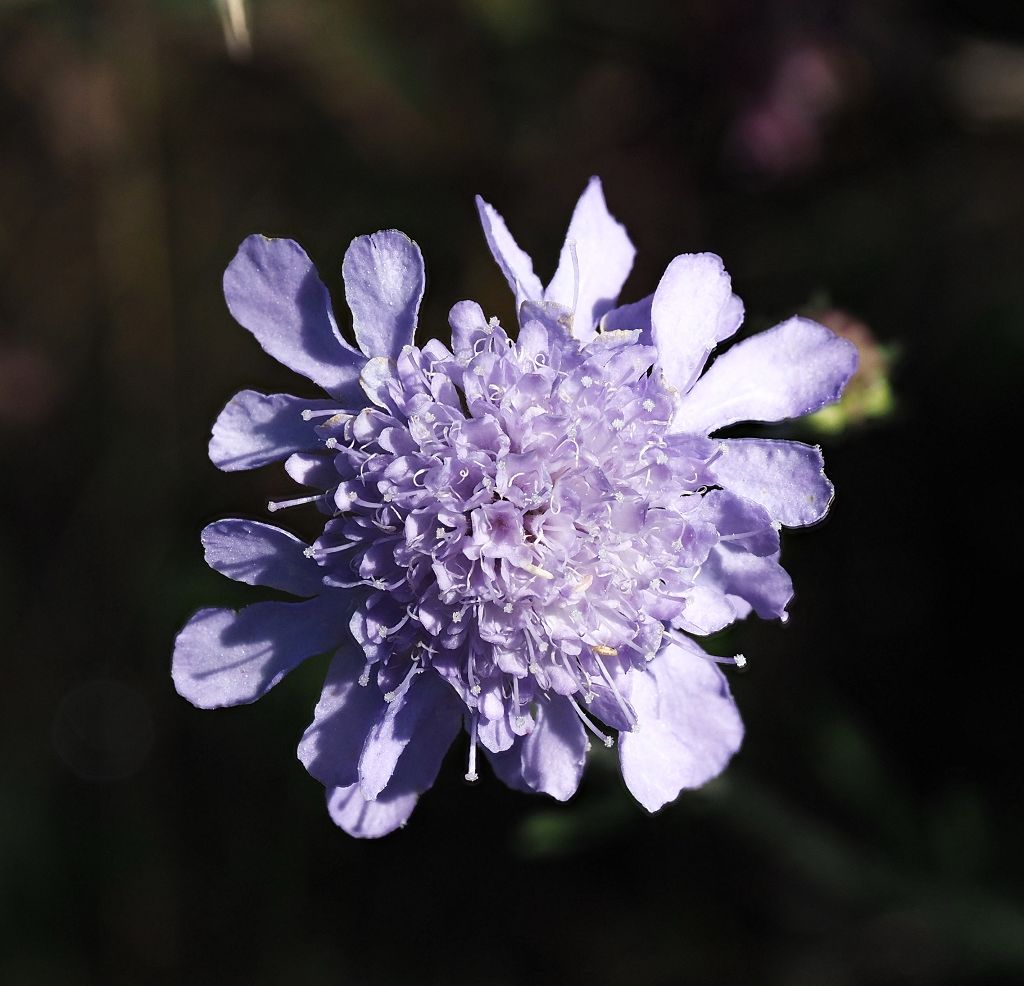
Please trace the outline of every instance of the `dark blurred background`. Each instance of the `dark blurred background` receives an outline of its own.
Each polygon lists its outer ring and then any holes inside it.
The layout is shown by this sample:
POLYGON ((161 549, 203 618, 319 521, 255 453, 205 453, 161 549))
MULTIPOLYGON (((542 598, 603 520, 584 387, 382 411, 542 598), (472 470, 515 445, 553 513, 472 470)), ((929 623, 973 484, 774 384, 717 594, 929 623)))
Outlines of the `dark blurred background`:
POLYGON ((400 0, 4 0, 0 5, 0 627, 0 982, 7 984, 343 983, 964 984, 1024 981, 1024 925, 1018 645, 1003 638, 1017 603, 1017 411, 1024 340, 1024 18, 1020 4, 805 1, 400 0), (712 641, 722 652, 744 651, 752 667, 733 684, 749 733, 726 776, 651 818, 625 793, 612 762, 595 756, 576 799, 565 806, 512 793, 488 776, 473 789, 463 783, 460 745, 406 829, 377 844, 352 841, 328 821, 320 788, 294 759, 294 746, 311 715, 325 663, 312 660, 255 706, 203 714, 176 696, 168 674, 173 635, 195 607, 254 598, 205 568, 197 534, 217 516, 264 516, 264 501, 291 488, 280 469, 224 476, 205 458, 215 413, 239 387, 313 393, 262 353, 224 309, 219 278, 240 239, 255 230, 304 243, 341 305, 340 259, 353 235, 398 226, 420 242, 429 268, 421 332, 444 334, 448 306, 467 296, 507 319, 512 305, 477 227, 472 194, 494 201, 544 274, 552 270, 572 205, 590 174, 601 174, 612 211, 625 222, 640 252, 624 298, 645 296, 675 253, 709 249, 723 255, 755 329, 799 310, 813 312, 860 344, 865 372, 839 410, 775 432, 823 444, 839 496, 825 525, 784 538, 784 557, 798 587, 789 625, 746 623, 712 641))

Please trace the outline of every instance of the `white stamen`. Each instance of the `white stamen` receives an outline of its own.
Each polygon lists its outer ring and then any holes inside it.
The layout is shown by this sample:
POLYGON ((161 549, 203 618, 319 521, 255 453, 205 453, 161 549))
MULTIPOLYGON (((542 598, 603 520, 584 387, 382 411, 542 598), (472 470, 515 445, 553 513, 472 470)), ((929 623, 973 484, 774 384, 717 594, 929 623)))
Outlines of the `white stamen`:
POLYGON ((404 617, 396 624, 390 627, 381 627, 381 633, 382 637, 391 636, 401 630, 411 617, 412 614, 407 611, 404 617))
POLYGON ((642 406, 645 411, 651 412, 655 409, 655 405, 654 401, 648 398, 643 401, 642 406))
POLYGON ((607 748, 611 748, 615 744, 612 737, 602 732, 590 719, 571 695, 568 698, 574 709, 584 726, 592 732, 607 748))
POLYGON ((372 661, 368 661, 365 665, 363 670, 358 679, 358 684, 362 687, 367 687, 370 679, 370 670, 373 663, 372 661))
POLYGON ((506 602, 503 607, 503 610, 506 614, 510 614, 514 612, 514 605, 510 602, 506 602))
POLYGON ((596 653, 597 649, 595 647, 595 660, 598 666, 600 672, 605 682, 612 692, 617 705, 625 718, 630 722, 632 728, 636 731, 637 723, 637 719, 635 715, 625 702, 602 660, 596 653))
POLYGON ((276 501, 269 501, 267 505, 267 511, 274 512, 291 507, 314 502, 322 498, 322 493, 314 495, 290 500, 276 501))
POLYGON ((465 776, 466 781, 472 783, 478 780, 478 774, 476 769, 477 747, 478 723, 479 714, 475 713, 472 719, 469 753, 467 769, 465 776))
POLYGON ((719 540, 721 541, 728 542, 735 541, 746 538, 755 536, 761 531, 755 530, 751 531, 720 535, 719 540))
POLYGON ((624 426, 625 422, 623 418, 619 417, 611 421, 611 426, 613 430, 618 431, 622 430, 624 426))
POLYGON ((594 382, 593 378, 589 375, 584 375, 580 381, 581 385, 585 388, 590 388, 594 382))

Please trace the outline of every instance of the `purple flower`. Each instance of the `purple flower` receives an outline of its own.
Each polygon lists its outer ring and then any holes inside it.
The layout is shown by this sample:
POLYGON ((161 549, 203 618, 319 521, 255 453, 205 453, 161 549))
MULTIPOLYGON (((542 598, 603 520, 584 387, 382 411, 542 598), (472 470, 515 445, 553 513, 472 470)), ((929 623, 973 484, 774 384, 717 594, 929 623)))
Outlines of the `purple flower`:
POLYGON ((340 333, 325 289, 305 253, 292 241, 249 237, 224 275, 228 308, 271 355, 321 386, 330 397, 315 400, 243 391, 229 403, 214 425, 210 456, 221 469, 240 471, 283 459, 289 476, 314 491, 268 508, 314 504, 329 518, 312 546, 275 527, 247 519, 218 521, 202 533, 208 564, 233 579, 280 589, 303 600, 198 611, 177 637, 172 673, 179 693, 204 709, 254 701, 308 656, 336 649, 315 714, 299 745, 299 759, 327 789, 330 816, 353 836, 382 836, 405 822, 462 727, 469 733, 467 779, 476 780, 480 749, 504 783, 566 800, 576 791, 592 737, 610 746, 615 732, 627 788, 651 812, 720 772, 741 743, 742 725, 718 663, 743 664, 743 658, 711 658, 692 640, 750 614, 782 619, 793 590, 779 559, 779 528, 820 521, 833 497, 818 448, 782 441, 708 438, 738 420, 774 421, 810 412, 836 399, 856 366, 855 348, 818 324, 797 317, 731 347, 704 372, 711 351, 738 330, 743 310, 718 257, 709 254, 677 256, 650 297, 614 308, 635 254, 625 230, 608 214, 599 181, 593 178, 577 205, 554 277, 545 289, 494 208, 477 200, 487 242, 516 297, 520 326, 515 339, 471 301, 451 310, 452 344, 412 345, 425 274, 418 246, 396 230, 358 237, 346 253, 343 271, 357 350, 340 333))

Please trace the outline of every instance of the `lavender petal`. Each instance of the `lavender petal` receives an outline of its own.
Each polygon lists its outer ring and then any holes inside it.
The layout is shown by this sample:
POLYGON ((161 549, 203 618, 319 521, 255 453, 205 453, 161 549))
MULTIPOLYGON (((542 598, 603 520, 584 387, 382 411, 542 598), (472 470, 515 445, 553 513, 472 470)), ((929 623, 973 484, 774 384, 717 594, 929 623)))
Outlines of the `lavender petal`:
POLYGON ((289 532, 267 524, 243 519, 226 519, 208 525, 201 534, 207 565, 233 580, 279 589, 297 596, 317 596, 323 589, 322 574, 317 563, 304 554, 307 545, 289 532))
POLYGON ((333 396, 358 402, 358 374, 366 359, 345 342, 337 328, 328 293, 307 254, 294 241, 253 235, 243 242, 224 275, 224 292, 228 307, 235 319, 253 334, 266 352, 280 362, 316 383, 333 396))
POLYGON ((638 729, 620 736, 619 755, 623 777, 630 792, 649 811, 655 811, 676 797, 682 789, 698 787, 719 774, 740 746, 743 735, 743 726, 724 677, 715 665, 705 658, 695 643, 688 649, 670 643, 650 665, 647 675, 639 676, 633 687, 632 698, 638 717, 638 729))
POLYGON ((705 435, 738 421, 776 421, 809 413, 837 399, 858 365, 856 347, 835 335, 827 328, 805 318, 794 317, 773 328, 738 343, 717 359, 704 375, 680 401, 677 412, 670 425, 670 432, 705 435))
POLYGON ((404 346, 412 344, 425 283, 424 263, 419 247, 406 235, 393 229, 355 238, 347 250, 343 263, 346 299, 352 312, 355 337, 360 348, 367 357, 385 356, 396 359, 404 346))

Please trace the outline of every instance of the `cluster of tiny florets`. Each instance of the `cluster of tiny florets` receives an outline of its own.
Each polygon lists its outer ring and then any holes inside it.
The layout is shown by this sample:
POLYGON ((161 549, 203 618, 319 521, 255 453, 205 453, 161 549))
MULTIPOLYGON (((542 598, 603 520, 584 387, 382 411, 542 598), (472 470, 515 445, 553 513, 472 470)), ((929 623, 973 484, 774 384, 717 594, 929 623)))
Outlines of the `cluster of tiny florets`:
POLYGON ((654 372, 655 349, 637 344, 634 333, 616 333, 583 345, 536 322, 526 324, 514 343, 494 319, 457 339, 465 347, 454 354, 438 342, 405 349, 393 367, 371 377, 373 406, 358 412, 312 412, 318 435, 335 454, 336 482, 324 497, 334 515, 308 553, 322 566, 326 585, 367 591, 350 626, 366 657, 360 683, 374 676, 385 697, 394 696, 409 677, 430 666, 452 684, 463 699, 488 748, 501 748, 535 726, 528 707, 539 690, 569 696, 584 724, 605 742, 611 742, 588 714, 615 729, 632 729, 636 717, 616 684, 630 667, 641 667, 657 653, 668 622, 679 616, 718 532, 706 513, 705 497, 719 444, 704 438, 666 434, 673 397, 654 372))

